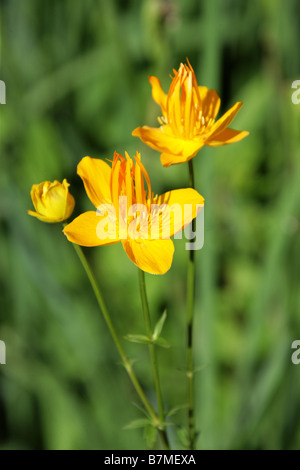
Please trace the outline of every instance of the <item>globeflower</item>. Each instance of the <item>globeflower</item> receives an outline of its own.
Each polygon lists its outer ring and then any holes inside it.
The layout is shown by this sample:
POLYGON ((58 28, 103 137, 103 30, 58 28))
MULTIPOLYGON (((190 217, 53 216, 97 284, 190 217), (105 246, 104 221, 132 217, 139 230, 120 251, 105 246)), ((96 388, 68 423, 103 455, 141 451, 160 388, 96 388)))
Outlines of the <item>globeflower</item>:
POLYGON ((83 181, 87 195, 97 210, 85 212, 75 219, 63 229, 69 241, 82 246, 101 246, 121 242, 125 251, 130 259, 142 270, 154 274, 164 274, 171 267, 174 250, 174 245, 170 237, 179 232, 195 218, 203 206, 205 200, 196 190, 189 188, 170 191, 160 196, 155 196, 152 192, 150 178, 141 161, 139 152, 133 159, 125 152, 126 158, 115 152, 111 166, 102 160, 89 157, 84 157, 79 164, 77 171, 83 181))
POLYGON ((164 167, 189 161, 205 145, 214 147, 240 141, 250 133, 246 131, 238 131, 228 127, 242 105, 242 102, 237 102, 220 118, 216 120, 220 106, 220 99, 216 91, 203 86, 198 86, 193 68, 188 61, 187 65, 181 63, 178 71, 173 70, 174 75, 167 95, 162 89, 161 82, 157 77, 150 76, 149 80, 152 87, 152 98, 161 106, 162 116, 158 118, 160 125, 159 129, 146 126, 136 128, 132 133, 152 148, 161 152, 161 162, 164 167))
POLYGON ((62 183, 56 180, 54 182, 46 181, 39 184, 33 184, 31 191, 31 198, 36 211, 28 210, 28 214, 35 217, 44 222, 51 223, 56 223, 61 222, 69 218, 74 209, 75 201, 73 197, 69 192, 69 184, 65 178, 62 183))

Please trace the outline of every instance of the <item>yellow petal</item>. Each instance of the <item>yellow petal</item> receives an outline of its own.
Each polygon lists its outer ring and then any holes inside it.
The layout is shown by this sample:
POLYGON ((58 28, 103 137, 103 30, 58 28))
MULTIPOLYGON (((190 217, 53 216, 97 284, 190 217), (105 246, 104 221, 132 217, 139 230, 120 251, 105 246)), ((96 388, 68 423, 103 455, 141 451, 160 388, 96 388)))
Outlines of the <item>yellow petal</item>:
POLYGON ((101 204, 111 203, 111 191, 110 187, 111 173, 111 167, 101 159, 95 159, 88 156, 82 159, 77 168, 77 172, 83 181, 87 194, 89 198, 96 208, 101 204))
MULTIPOLYGON (((181 155, 171 155, 166 153, 162 153, 160 157, 161 162, 164 167, 169 167, 169 166, 187 162, 188 161, 196 155, 191 155, 190 157, 186 157, 181 155)), ((202 144, 200 148, 197 150, 201 150, 199 149, 205 144, 202 144)))
POLYGON ((31 192, 31 196, 36 212, 32 211, 28 211, 28 214, 33 216, 44 222, 55 223, 66 220, 72 213, 75 205, 75 201, 73 197, 69 192, 69 184, 65 178, 62 183, 56 180, 54 182, 46 181, 32 186, 31 192))
POLYGON ((44 222, 51 223, 55 223, 60 222, 66 219, 62 218, 61 219, 61 220, 54 219, 44 215, 38 213, 30 210, 27 210, 27 213, 32 216, 35 217, 40 220, 44 222))
POLYGON ((154 76, 149 76, 149 81, 152 87, 152 96, 155 102, 161 107, 163 114, 165 114, 166 110, 167 96, 162 89, 161 83, 159 79, 158 78, 154 76))
POLYGON ((215 138, 210 140, 215 140, 216 135, 217 135, 228 127, 231 122, 243 104, 242 102, 238 102, 227 111, 212 127, 209 133, 209 138, 215 138))
POLYGON ((73 212, 75 205, 75 200, 73 196, 68 192, 66 201, 66 205, 64 217, 64 220, 68 219, 73 212))
POLYGON ((47 214, 47 207, 46 203, 45 194, 48 190, 52 183, 48 181, 37 184, 33 184, 31 190, 31 198, 34 206, 38 214, 39 214, 43 216, 47 214))
POLYGON ((204 86, 200 86, 198 87, 202 103, 202 108, 203 116, 206 117, 206 116, 212 119, 215 119, 219 111, 220 105, 220 98, 217 92, 204 86))
POLYGON ((152 148, 167 154, 177 156, 182 156, 185 161, 195 155, 198 151, 203 145, 203 140, 200 138, 193 140, 187 140, 181 139, 176 136, 166 134, 163 130, 155 128, 151 128, 147 126, 143 126, 135 129, 132 134, 134 136, 140 137, 141 140, 152 148))
POLYGON ((245 137, 249 135, 249 131, 239 131, 228 128, 214 136, 209 138, 205 141, 205 145, 212 146, 219 146, 231 143, 237 142, 241 140, 245 137))
POLYGON ((124 249, 131 260, 142 270, 151 274, 164 274, 170 269, 172 262, 174 251, 174 245, 171 239, 163 240, 156 240, 140 239, 138 240, 126 240, 122 242, 124 249))
POLYGON ((63 231, 67 237, 70 242, 83 246, 99 246, 111 244, 116 243, 121 240, 114 237, 116 231, 112 230, 108 230, 106 238, 102 237, 99 238, 99 229, 98 224, 102 222, 105 217, 97 215, 96 211, 89 211, 82 214, 76 218, 69 224, 65 227, 63 231))
POLYGON ((31 190, 31 198, 34 206, 36 210, 38 210, 37 207, 38 201, 41 196, 44 183, 39 183, 41 184, 33 184, 31 190))
POLYGON ((179 232, 194 219, 203 207, 204 205, 204 198, 195 190, 191 188, 187 188, 170 191, 158 197, 157 204, 160 205, 165 205, 165 209, 162 212, 162 220, 163 228, 162 233, 171 236, 179 232))
MULTIPOLYGON (((68 189, 69 185, 65 179, 62 184, 57 180, 52 183, 47 190, 45 194, 45 204, 47 208, 46 214, 42 214, 54 219, 61 220, 65 218, 66 209, 67 205, 68 189)), ((74 205, 71 212, 72 213, 74 205)))

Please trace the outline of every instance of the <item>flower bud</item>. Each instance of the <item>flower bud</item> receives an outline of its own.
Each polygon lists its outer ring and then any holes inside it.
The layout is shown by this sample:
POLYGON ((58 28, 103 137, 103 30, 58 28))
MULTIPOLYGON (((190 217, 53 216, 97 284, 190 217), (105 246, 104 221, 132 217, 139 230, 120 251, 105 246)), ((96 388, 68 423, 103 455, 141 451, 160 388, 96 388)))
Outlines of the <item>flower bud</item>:
POLYGON ((33 185, 31 191, 31 196, 36 212, 28 210, 28 214, 33 216, 44 222, 53 223, 61 222, 69 218, 74 209, 75 201, 73 197, 69 192, 69 184, 65 178, 62 183, 56 180, 53 183, 48 181, 33 185))

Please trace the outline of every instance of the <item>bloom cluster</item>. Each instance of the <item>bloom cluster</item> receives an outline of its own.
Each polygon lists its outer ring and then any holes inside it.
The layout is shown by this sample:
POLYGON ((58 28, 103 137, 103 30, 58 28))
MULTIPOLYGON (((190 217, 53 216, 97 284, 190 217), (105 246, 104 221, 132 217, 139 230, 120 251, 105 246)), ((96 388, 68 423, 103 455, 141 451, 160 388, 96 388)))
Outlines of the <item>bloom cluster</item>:
MULTIPOLYGON (((100 246, 121 242, 129 258, 142 270, 154 274, 164 274, 171 267, 174 250, 174 245, 171 237, 179 233, 195 218, 204 205, 204 198, 193 188, 176 189, 157 196, 153 193, 149 176, 138 153, 132 158, 125 151, 125 157, 115 152, 111 166, 101 159, 84 157, 78 165, 77 171, 84 184, 86 192, 95 209, 81 214, 65 227, 63 231, 70 242, 84 246, 100 246)), ((220 105, 220 99, 216 91, 198 85, 194 71, 187 60, 188 64, 180 64, 178 71, 174 70, 174 76, 167 95, 163 91, 159 79, 153 76, 149 77, 153 99, 160 105, 162 115, 158 118, 160 127, 156 128, 145 126, 136 128, 132 133, 149 146, 161 152, 161 164, 165 166, 187 162, 193 158, 204 145, 217 146, 236 142, 248 135, 248 131, 237 131, 227 127, 243 104, 239 101, 220 118, 216 120, 220 105)), ((29 214, 49 223, 61 222, 69 218, 73 211, 75 202, 68 189, 68 184, 65 179, 62 184, 57 181, 32 185, 31 196, 36 212, 28 211, 29 214)))

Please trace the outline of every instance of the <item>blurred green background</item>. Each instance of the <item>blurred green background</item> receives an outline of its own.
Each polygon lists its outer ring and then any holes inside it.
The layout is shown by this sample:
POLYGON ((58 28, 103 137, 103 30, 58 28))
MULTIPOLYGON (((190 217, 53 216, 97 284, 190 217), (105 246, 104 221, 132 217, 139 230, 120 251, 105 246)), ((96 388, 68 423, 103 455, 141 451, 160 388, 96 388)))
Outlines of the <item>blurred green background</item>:
MULTIPOLYGON (((74 216, 92 208, 75 167, 84 155, 110 159, 116 149, 119 153, 140 151, 156 193, 188 185, 188 170, 185 164, 162 169, 158 154, 130 134, 140 124, 156 125, 159 107, 152 101, 148 75, 159 76, 166 92, 170 83, 170 72, 188 57, 196 72, 198 83, 218 90, 222 100, 222 113, 239 100, 245 102, 231 127, 252 133, 242 142, 219 148, 204 148, 195 159, 197 189, 205 198, 205 247, 197 253, 197 289, 195 334, 197 375, 197 424, 199 449, 295 449, 300 447, 300 365, 291 364, 292 342, 300 337, 300 105, 291 104, 292 82, 300 77, 299 30, 300 8, 298 0, 105 0, 1 0, 1 78, 7 84, 6 105, 1 105, 0 138, 0 339, 6 341, 7 365, 0 365, 0 449, 145 449, 141 430, 123 430, 127 423, 142 416, 132 402, 139 403, 110 338, 85 275, 71 245, 61 233, 61 226, 44 224, 28 216, 25 209, 31 209, 30 189, 33 183, 67 177, 76 200, 74 216)), ((167 307, 168 316, 163 334, 173 348, 158 350, 166 409, 186 403, 184 335, 187 256, 183 241, 177 240, 172 268, 165 276, 146 276, 153 323, 167 307)), ((120 245, 84 250, 96 273, 120 335, 145 332, 139 298, 137 272, 120 245)), ((135 369, 153 404, 153 383, 146 346, 123 342, 130 357, 136 358, 135 369)), ((184 409, 173 418, 178 427, 167 428, 174 446, 182 448, 177 436, 187 424, 184 409)))

